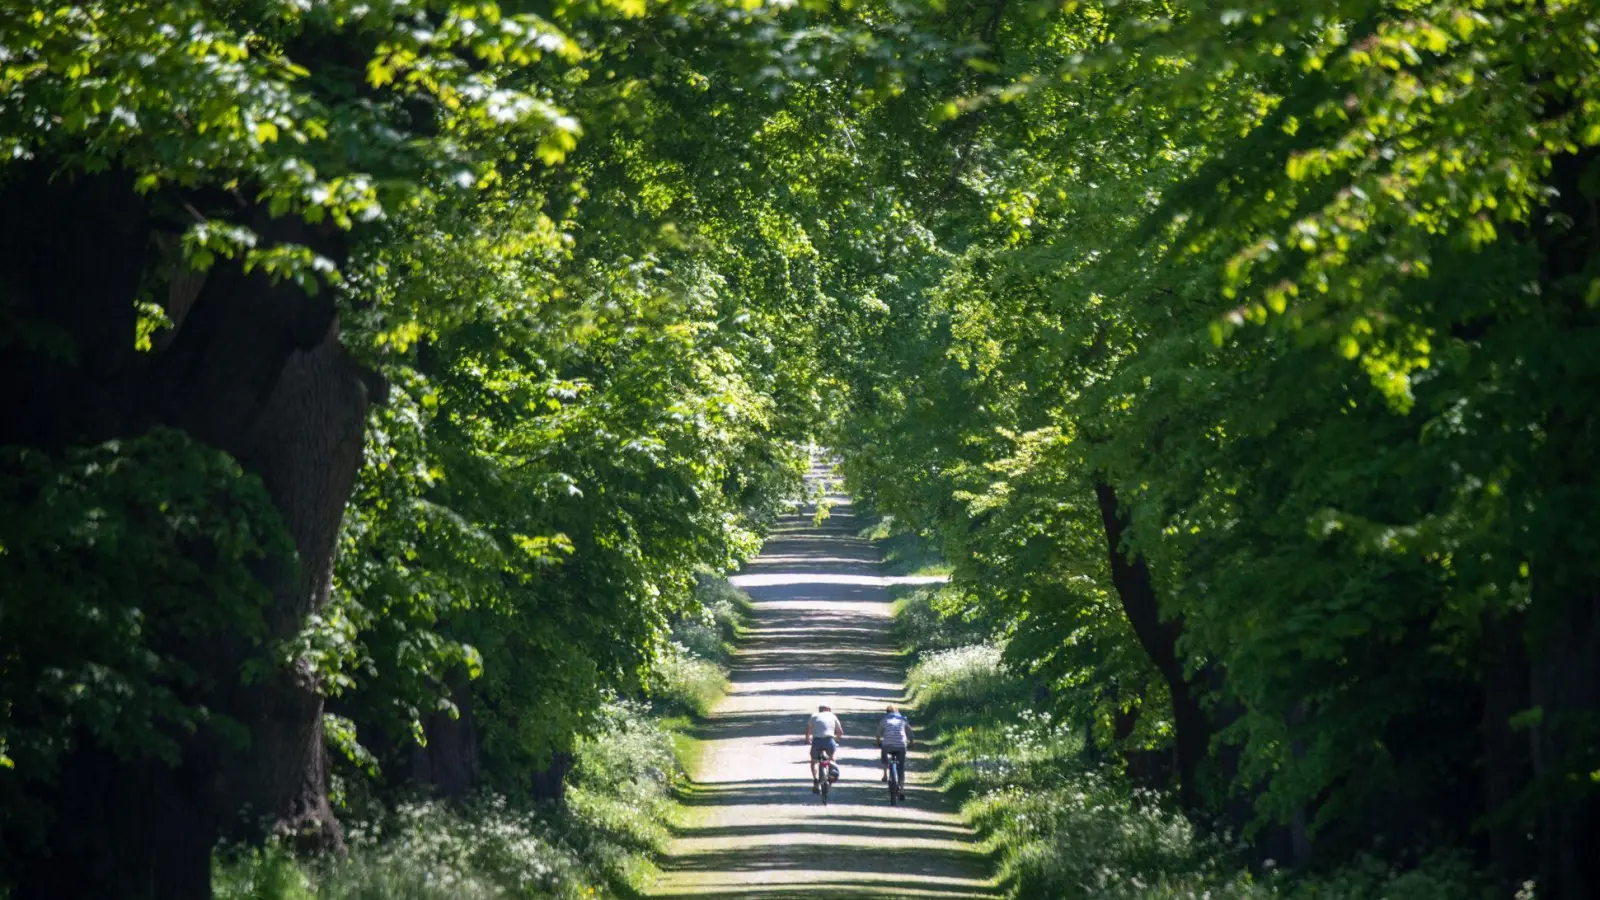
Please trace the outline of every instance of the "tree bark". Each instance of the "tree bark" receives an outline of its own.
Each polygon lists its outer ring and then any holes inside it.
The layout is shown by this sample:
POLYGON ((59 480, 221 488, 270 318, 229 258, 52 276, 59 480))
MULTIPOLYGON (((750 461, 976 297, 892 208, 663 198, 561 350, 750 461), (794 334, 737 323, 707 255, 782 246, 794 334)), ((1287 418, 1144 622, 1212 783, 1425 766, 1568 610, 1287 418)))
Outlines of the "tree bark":
MULTIPOLYGON (((359 375, 340 343, 335 319, 314 349, 292 353, 239 455, 243 464, 259 472, 296 545, 298 567, 272 580, 273 605, 268 624, 272 640, 292 639, 312 613, 320 611, 329 601, 336 544, 344 508, 361 465, 367 397, 359 375)), ((342 849, 342 835, 327 798, 328 760, 322 729, 323 700, 308 662, 301 660, 241 692, 240 705, 254 738, 249 754, 240 760, 228 805, 269 811, 271 831, 320 848, 342 849)))
POLYGON ((1527 654, 1523 644, 1526 627, 1525 617, 1519 616, 1513 621, 1490 621, 1485 628, 1485 673, 1483 679, 1483 735, 1484 819, 1492 872, 1499 886, 1509 892, 1533 874, 1527 823, 1512 811, 1512 804, 1531 777, 1530 740, 1510 726, 1511 718, 1529 707, 1529 695, 1527 654))
POLYGON ((449 678, 451 701, 456 705, 458 714, 455 718, 442 711, 433 713, 424 724, 427 746, 413 749, 414 777, 417 782, 432 787, 436 793, 445 798, 458 799, 468 796, 477 785, 480 771, 478 741, 476 732, 471 684, 465 671, 457 670, 449 678))
POLYGON ((1210 723, 1199 703, 1197 692, 1187 679, 1177 646, 1182 630, 1182 618, 1163 620, 1147 563, 1141 555, 1128 553, 1124 543, 1128 520, 1126 511, 1120 508, 1115 488, 1102 479, 1096 479, 1094 486, 1105 532, 1113 583, 1126 616, 1142 647, 1167 684, 1171 700, 1174 724, 1174 759, 1180 803, 1193 812, 1201 807, 1196 777, 1208 751, 1211 735, 1210 723))
MULTIPOLYGON (((17 387, 0 398, 0 443, 57 451, 168 426, 232 455, 262 480, 295 546, 298 564, 264 568, 261 575, 273 598, 267 616, 271 639, 289 639, 328 599, 340 520, 360 466, 369 391, 377 386, 341 346, 334 302, 223 261, 203 277, 183 276, 163 291, 178 327, 145 352, 134 350, 135 298, 176 223, 161 223, 125 172, 57 178, 48 160, 15 169, 0 192, 0 312, 11 340, 0 358, 0 376, 17 387)), ((210 853, 220 834, 251 835, 272 831, 323 847, 341 847, 340 829, 327 800, 328 761, 322 738, 322 704, 313 673, 303 661, 244 686, 239 663, 257 651, 242 635, 182 650, 200 682, 220 698, 218 712, 244 724, 250 740, 242 751, 208 730, 186 738, 179 766, 118 757, 83 733, 41 803, 60 812, 43 830, 47 853, 28 854, 19 872, 16 899, 106 896, 176 900, 210 897, 210 853)), ((265 245, 291 240, 338 259, 343 253, 341 234, 245 211, 265 245)))
POLYGON ((553 755, 550 765, 541 771, 533 773, 530 783, 531 795, 535 801, 553 803, 559 806, 564 803, 566 786, 565 779, 573 764, 572 754, 568 752, 558 752, 553 755))
MULTIPOLYGON (((1600 460, 1600 413, 1593 399, 1597 369, 1590 354, 1553 354, 1538 390, 1552 399, 1541 423, 1545 436, 1533 455, 1532 472, 1538 507, 1533 528, 1545 535, 1535 539, 1529 567, 1533 601, 1529 613, 1529 699, 1541 715, 1530 731, 1534 787, 1540 810, 1538 888, 1541 897, 1572 900, 1600 895, 1600 790, 1590 776, 1596 765, 1596 721, 1600 714, 1600 570, 1592 544, 1596 530, 1593 482, 1600 460)), ((1587 298, 1600 258, 1600 148, 1554 157, 1549 183, 1554 192, 1553 210, 1534 221, 1533 236, 1540 252, 1540 295, 1549 298, 1550 326, 1568 336, 1600 334, 1600 316, 1587 298)))

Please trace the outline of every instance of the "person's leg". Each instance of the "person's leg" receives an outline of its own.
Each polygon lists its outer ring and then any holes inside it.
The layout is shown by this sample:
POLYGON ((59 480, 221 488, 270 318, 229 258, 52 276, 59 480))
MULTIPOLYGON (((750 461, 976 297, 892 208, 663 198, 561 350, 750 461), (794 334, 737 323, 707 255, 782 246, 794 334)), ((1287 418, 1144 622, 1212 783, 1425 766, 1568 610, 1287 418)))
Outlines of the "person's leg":
POLYGON ((880 748, 880 764, 882 772, 880 781, 887 782, 889 773, 888 752, 886 749, 880 748))

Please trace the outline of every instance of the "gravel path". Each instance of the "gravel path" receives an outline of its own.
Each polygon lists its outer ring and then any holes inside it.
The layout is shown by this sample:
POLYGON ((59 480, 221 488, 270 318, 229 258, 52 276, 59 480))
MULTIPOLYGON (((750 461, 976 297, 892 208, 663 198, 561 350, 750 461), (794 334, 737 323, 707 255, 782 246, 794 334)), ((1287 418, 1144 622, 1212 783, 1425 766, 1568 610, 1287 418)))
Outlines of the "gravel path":
POLYGON ((928 776, 929 760, 914 752, 907 786, 908 804, 890 807, 872 740, 884 705, 903 700, 904 661, 892 643, 887 585, 919 580, 883 577, 874 545, 854 536, 862 526, 841 503, 820 529, 808 517, 787 519, 767 543, 763 555, 732 580, 749 592, 756 605, 755 625, 733 661, 730 692, 695 734, 705 745, 685 818, 672 845, 655 896, 777 900, 781 898, 985 898, 998 896, 989 878, 989 865, 975 838, 928 776), (803 733, 808 714, 825 701, 841 716, 847 736, 838 758, 843 774, 826 807, 811 793, 803 733))

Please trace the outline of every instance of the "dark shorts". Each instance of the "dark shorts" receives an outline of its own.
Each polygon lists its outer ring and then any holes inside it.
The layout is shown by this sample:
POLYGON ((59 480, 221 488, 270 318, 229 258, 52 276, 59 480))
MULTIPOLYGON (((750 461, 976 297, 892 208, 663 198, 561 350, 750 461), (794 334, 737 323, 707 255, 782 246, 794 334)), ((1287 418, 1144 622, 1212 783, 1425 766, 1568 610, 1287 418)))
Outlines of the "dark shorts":
POLYGON ((903 766, 905 762, 906 748, 902 747, 883 747, 880 754, 881 763, 887 767, 891 754, 899 758, 897 759, 903 766))
POLYGON ((811 745, 811 750, 810 755, 813 760, 823 759, 824 755, 829 755, 835 753, 837 749, 837 743, 834 737, 825 737, 823 738, 813 738, 811 745))

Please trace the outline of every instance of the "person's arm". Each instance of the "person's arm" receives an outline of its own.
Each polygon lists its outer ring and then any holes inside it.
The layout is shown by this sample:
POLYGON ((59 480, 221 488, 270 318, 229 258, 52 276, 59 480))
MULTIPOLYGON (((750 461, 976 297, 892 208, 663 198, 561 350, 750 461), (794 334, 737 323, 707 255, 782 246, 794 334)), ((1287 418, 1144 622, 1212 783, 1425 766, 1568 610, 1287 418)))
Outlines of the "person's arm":
POLYGON ((835 736, 837 740, 844 740, 845 734, 842 724, 842 720, 839 717, 835 716, 835 736))
POLYGON ((887 718, 886 716, 885 718, 881 719, 876 734, 876 740, 881 744, 884 735, 887 718))
POLYGON ((813 732, 814 719, 808 719, 805 731, 805 740, 809 743, 812 739, 812 730, 813 732))
POLYGON ((909 750, 913 742, 913 737, 912 728, 908 719, 905 724, 906 746, 908 750, 909 750))

